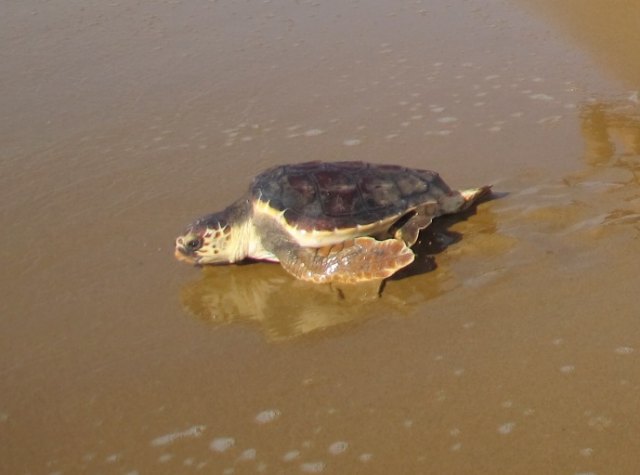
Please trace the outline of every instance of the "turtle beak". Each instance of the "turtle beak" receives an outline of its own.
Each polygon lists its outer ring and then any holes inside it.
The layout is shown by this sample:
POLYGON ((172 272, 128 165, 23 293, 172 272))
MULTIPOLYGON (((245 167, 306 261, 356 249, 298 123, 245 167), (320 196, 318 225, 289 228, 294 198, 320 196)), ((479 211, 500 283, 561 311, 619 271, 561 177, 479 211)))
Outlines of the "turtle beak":
POLYGON ((182 237, 181 237, 176 240, 176 245, 175 249, 174 254, 177 260, 191 264, 197 265, 199 262, 199 258, 195 256, 193 252, 186 248, 184 241, 182 237))
POLYGON ((180 247, 176 247, 174 254, 175 258, 180 261, 192 264, 197 264, 196 260, 194 256, 188 255, 187 251, 184 248, 180 247))

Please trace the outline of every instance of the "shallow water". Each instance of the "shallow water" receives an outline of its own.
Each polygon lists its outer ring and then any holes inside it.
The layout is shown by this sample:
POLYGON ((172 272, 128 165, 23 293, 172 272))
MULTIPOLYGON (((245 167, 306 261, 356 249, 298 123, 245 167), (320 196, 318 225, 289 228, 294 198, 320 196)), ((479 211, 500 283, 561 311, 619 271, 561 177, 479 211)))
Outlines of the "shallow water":
POLYGON ((163 2, 31 1, 5 2, 0 20, 1 78, 0 273, 0 473, 467 473, 634 474, 639 472, 640 329, 636 302, 640 279, 640 130, 638 29, 628 26, 640 13, 636 3, 495 1, 163 2), (467 215, 442 219, 423 234, 416 266, 386 283, 380 298, 375 287, 340 288, 308 285, 293 280, 275 264, 193 269, 172 259, 173 238, 193 217, 222 208, 242 192, 253 175, 273 163, 352 159, 436 169, 455 188, 493 183, 497 195, 467 215))

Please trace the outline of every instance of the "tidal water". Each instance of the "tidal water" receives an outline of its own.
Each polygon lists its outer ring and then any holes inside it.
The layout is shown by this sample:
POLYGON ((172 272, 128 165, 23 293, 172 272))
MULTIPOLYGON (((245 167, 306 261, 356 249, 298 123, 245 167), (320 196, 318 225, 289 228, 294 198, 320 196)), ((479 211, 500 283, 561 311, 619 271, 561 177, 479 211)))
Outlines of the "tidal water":
POLYGON ((640 474, 640 313, 637 302, 640 283, 640 6, 637 2, 499 0, 195 1, 3 0, 0 5, 0 470, 7 474, 468 474, 640 474), (221 209, 242 194, 255 174, 272 165, 311 160, 361 160, 437 170, 455 188, 494 184, 495 196, 464 215, 440 219, 422 234, 416 264, 385 284, 381 295, 371 286, 340 288, 296 282, 275 263, 195 269, 173 259, 173 240, 194 217, 221 209))

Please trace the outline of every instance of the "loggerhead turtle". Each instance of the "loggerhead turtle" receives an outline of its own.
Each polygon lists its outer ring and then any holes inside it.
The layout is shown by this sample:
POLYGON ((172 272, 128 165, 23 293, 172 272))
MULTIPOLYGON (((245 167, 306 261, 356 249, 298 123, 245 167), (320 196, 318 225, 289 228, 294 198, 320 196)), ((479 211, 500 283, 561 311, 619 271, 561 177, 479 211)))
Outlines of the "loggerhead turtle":
POLYGON ((412 262, 415 256, 410 247, 416 242, 419 232, 430 224, 434 217, 464 210, 482 195, 490 192, 490 186, 460 191, 451 190, 436 172, 406 168, 395 165, 380 165, 361 162, 307 162, 273 167, 258 175, 244 196, 221 212, 207 215, 193 222, 176 241, 175 255, 178 259, 195 264, 235 263, 247 258, 279 262, 285 270, 297 278, 318 283, 335 282, 352 283, 386 278, 412 262))

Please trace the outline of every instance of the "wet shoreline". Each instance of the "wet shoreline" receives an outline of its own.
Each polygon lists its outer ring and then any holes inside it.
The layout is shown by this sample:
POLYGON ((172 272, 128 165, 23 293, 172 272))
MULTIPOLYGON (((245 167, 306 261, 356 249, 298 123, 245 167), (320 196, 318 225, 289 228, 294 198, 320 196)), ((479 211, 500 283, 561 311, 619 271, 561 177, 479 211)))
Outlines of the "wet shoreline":
MULTIPOLYGON (((640 109, 635 89, 638 53, 615 45, 638 43, 618 7, 591 0, 574 16, 570 5, 487 2, 204 2, 83 3, 59 1, 11 3, 0 21, 0 39, 4 45, 0 210, 1 300, 0 362, 0 471, 8 473, 510 473, 595 474, 636 472, 640 337, 636 320, 640 232, 640 109), (272 263, 194 269, 173 260, 173 239, 192 218, 220 209, 239 195, 257 172, 275 164, 311 160, 360 160, 438 170, 455 189, 492 182, 499 198, 482 203, 462 219, 442 220, 422 235, 424 250, 416 269, 386 283, 382 296, 367 288, 344 292, 297 282, 272 263)), ((626 2, 629 19, 639 8, 626 2)))

